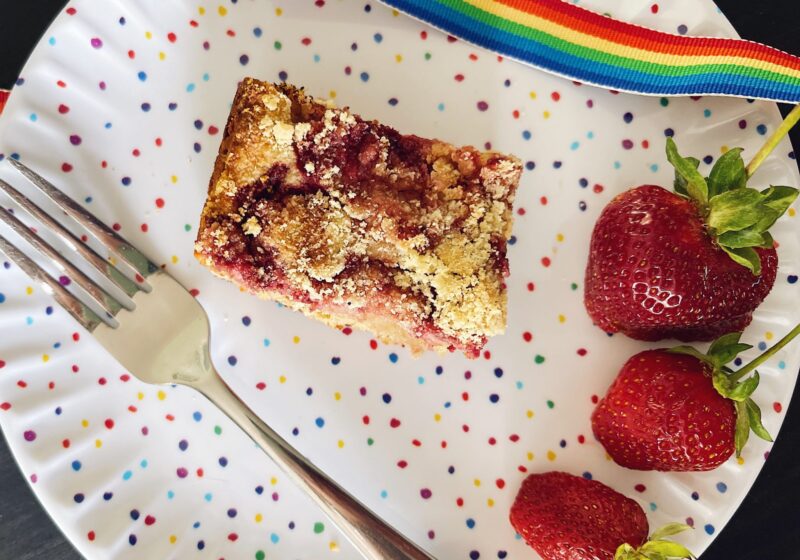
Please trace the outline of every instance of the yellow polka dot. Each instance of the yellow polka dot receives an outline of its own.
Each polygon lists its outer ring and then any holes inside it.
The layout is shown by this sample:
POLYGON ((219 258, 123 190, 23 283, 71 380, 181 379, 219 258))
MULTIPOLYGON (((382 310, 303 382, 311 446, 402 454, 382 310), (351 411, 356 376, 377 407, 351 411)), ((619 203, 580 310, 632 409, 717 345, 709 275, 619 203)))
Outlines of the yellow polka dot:
POLYGON ((272 477, 270 480, 270 484, 273 486, 274 486, 278 483, 278 479, 276 477, 272 477))
POLYGON ((171 535, 170 534, 169 539, 170 544, 175 544, 177 541, 177 536, 175 535, 171 535))
POLYGON ((558 233, 556 236, 556 240, 559 242, 563 242, 564 240, 564 236, 562 233, 558 233))
POLYGON ((165 392, 160 390, 159 390, 157 394, 157 398, 162 401, 165 400, 166 396, 165 392))
POLYGON ((150 31, 146 31, 145 34, 146 39, 152 39, 152 33, 150 31))
POLYGON ((791 217, 795 217, 796 213, 796 212, 795 208, 789 208, 788 213, 789 216, 791 217))
POLYGON ((138 392, 137 395, 138 400, 142 401, 145 397, 144 393, 140 392, 138 392))
POLYGON ((299 336, 294 336, 292 340, 294 344, 299 344, 301 340, 299 336))
POLYGON ((219 6, 218 8, 218 12, 220 16, 226 16, 227 14, 227 9, 223 6, 219 6))
POLYGON ((256 523, 261 523, 263 519, 263 517, 261 513, 257 513, 254 519, 256 523))
POLYGON ((337 96, 337 92, 334 90, 330 90, 328 94, 328 97, 331 99, 335 99, 337 96))
POLYGON ((164 60, 166 59, 166 54, 162 51, 160 51, 158 57, 159 55, 159 60, 163 61, 164 60))
POLYGON ((202 6, 198 8, 199 15, 205 15, 206 11, 204 7, 202 7, 202 6))
POLYGON ((548 111, 544 111, 543 114, 543 118, 545 119, 549 119, 550 115, 550 112, 548 111))
POLYGON ((97 439, 95 441, 95 447, 97 448, 101 448, 103 444, 102 441, 103 440, 97 439))
POLYGON ((531 419, 535 416, 534 411, 530 410, 527 410, 526 413, 526 417, 529 419, 531 419))
POLYGON ((282 8, 276 8, 275 11, 275 15, 279 17, 283 14, 283 12, 282 8))
POLYGON ((566 322, 566 318, 563 314, 559 314, 558 317, 558 321, 563 324, 564 323, 566 322))
POLYGON ((772 332, 768 331, 765 334, 765 339, 768 340, 772 340, 774 336, 774 335, 772 332))
POLYGON ((342 449, 345 445, 345 442, 342 440, 338 440, 337 444, 338 448, 342 449))
POLYGON ((396 56, 395 54, 395 59, 397 63, 401 63, 403 61, 403 57, 401 54, 397 54, 396 56))
POLYGON ((534 453, 529 451, 529 452, 526 453, 526 457, 528 461, 530 461, 534 460, 535 456, 534 453))
POLYGON ((82 427, 84 428, 88 428, 89 426, 89 421, 85 419, 84 418, 81 422, 82 427))
POLYGON ((442 417, 441 418, 441 414, 437 413, 434 414, 434 419, 436 422, 440 422, 442 417))
POLYGON ((26 294, 28 295, 32 295, 33 291, 33 288, 31 286, 27 286, 26 289, 26 294))
POLYGON ((491 508, 492 507, 495 505, 495 501, 493 499, 489 498, 487 500, 487 506, 491 508))
POLYGON ((50 358, 48 354, 43 354, 42 357, 42 361, 46 363, 47 362, 48 362, 50 358))
POLYGON ((336 552, 339 550, 339 546, 337 542, 331 541, 329 544, 329 548, 331 552, 336 552))
POLYGON ((282 374, 279 378, 279 382, 280 384, 284 384, 286 382, 287 378, 283 375, 282 374))
POLYGON ((725 153, 729 151, 729 148, 726 146, 724 145, 720 147, 720 153, 724 154, 725 153))
POLYGON ((171 258, 171 262, 174 264, 177 264, 179 260, 180 259, 176 256, 174 254, 171 258))
POLYGON ((481 482, 480 479, 474 479, 473 483, 475 487, 479 487, 481 486, 481 482))
POLYGON ((737 463, 740 465, 744 465, 745 461, 743 457, 739 457, 738 459, 737 457, 737 463))
POLYGON ((334 393, 334 399, 337 401, 341 400, 341 393, 337 391, 337 392, 334 393))
POLYGON ((398 17, 399 15, 399 11, 395 9, 393 9, 392 12, 393 17, 398 17))
POLYGON ((535 91, 531 91, 529 94, 529 97, 533 100, 537 98, 537 95, 535 91))
POLYGON ((551 450, 550 449, 547 453, 547 459, 550 461, 554 461, 556 458, 556 453, 551 450))
POLYGON ((178 181, 178 176, 174 175, 172 175, 170 179, 173 184, 176 184, 178 181))

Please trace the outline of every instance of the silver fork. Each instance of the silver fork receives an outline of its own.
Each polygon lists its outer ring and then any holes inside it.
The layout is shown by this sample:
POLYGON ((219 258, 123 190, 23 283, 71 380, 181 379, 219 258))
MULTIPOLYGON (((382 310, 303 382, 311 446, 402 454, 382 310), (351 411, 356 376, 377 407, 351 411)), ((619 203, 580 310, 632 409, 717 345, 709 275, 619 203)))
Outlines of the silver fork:
POLYGON ((319 470, 265 423, 236 396, 215 370, 209 354, 209 323, 203 308, 185 288, 133 246, 45 179, 17 160, 9 159, 9 163, 67 214, 104 245, 115 259, 104 259, 14 187, 0 179, 0 188, 22 208, 60 238, 115 286, 116 290, 101 287, 8 211, 0 211, 0 219, 27 242, 46 256, 84 292, 83 298, 73 294, 0 234, 0 249, 28 275, 43 284, 53 297, 131 373, 147 384, 180 384, 197 390, 235 422, 289 477, 300 488, 305 491, 365 558, 423 560, 433 558, 382 520, 319 470))

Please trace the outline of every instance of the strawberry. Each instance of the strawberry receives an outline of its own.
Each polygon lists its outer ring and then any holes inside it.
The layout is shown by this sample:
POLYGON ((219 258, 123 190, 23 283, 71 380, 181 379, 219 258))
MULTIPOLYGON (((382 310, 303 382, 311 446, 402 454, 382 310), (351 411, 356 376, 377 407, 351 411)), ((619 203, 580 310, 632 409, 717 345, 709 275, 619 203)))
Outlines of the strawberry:
POLYGON ((681 545, 663 539, 688 528, 684 525, 671 524, 658 531, 647 541, 649 526, 645 513, 639 504, 599 482, 562 472, 550 472, 541 474, 531 474, 524 480, 511 509, 510 520, 514 528, 544 560, 614 560, 694 558, 692 554, 681 545))
POLYGON ((699 160, 681 157, 672 138, 667 138, 667 157, 676 169, 675 193, 654 185, 639 186, 614 198, 601 213, 593 231, 585 277, 585 306, 593 321, 608 333, 622 332, 632 338, 643 340, 674 338, 682 340, 711 340, 726 333, 743 330, 751 321, 753 311, 769 293, 775 281, 778 259, 769 229, 798 196, 798 190, 790 187, 772 186, 761 191, 746 186, 747 180, 763 156, 746 168, 739 148, 730 150, 720 157, 706 179, 698 172, 699 160))
POLYGON ((734 452, 739 456, 752 431, 767 442, 773 440, 762 424, 760 409, 751 397, 759 383, 759 375, 755 368, 774 354, 800 332, 799 325, 778 343, 746 366, 735 372, 725 366, 741 352, 752 347, 739 342, 741 333, 724 335, 712 343, 705 354, 688 345, 669 349, 650 350, 637 354, 627 361, 606 394, 594 410, 591 420, 594 434, 614 461, 624 467, 640 470, 681 471, 708 471, 716 468, 729 459, 734 452))

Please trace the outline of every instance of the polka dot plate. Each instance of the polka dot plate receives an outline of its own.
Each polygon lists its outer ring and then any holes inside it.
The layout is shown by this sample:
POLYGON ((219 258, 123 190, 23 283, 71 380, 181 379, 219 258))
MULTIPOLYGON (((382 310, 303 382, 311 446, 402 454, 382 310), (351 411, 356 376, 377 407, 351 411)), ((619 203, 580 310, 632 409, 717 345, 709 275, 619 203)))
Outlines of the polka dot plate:
MULTIPOLYGON (((672 182, 663 152, 665 136, 674 136, 685 153, 701 156, 704 172, 727 146, 743 146, 751 155, 781 120, 774 104, 720 98, 668 99, 624 95, 564 81, 474 48, 371 1, 172 0, 131 2, 76 0, 55 20, 27 64, 0 122, 0 158, 20 158, 57 183, 192 289, 212 319, 212 355, 228 383, 269 423, 338 482, 440 559, 536 558, 507 523, 508 508, 525 473, 557 469, 594 477, 641 502, 654 527, 675 519, 695 526, 685 543, 700 553, 723 527, 749 489, 769 453, 769 445, 753 437, 741 460, 706 474, 638 473, 614 466, 591 436, 589 414, 623 362, 647 345, 594 329, 582 306, 582 283, 590 231, 601 209, 616 194, 636 184, 672 182), (510 248, 508 333, 492 340, 479 360, 429 354, 414 360, 403 348, 381 345, 365 333, 331 329, 271 303, 260 301, 217 279, 192 259, 193 242, 208 179, 237 81, 245 76, 288 81, 405 131, 515 153, 525 162, 510 248)), ((355 559, 357 554, 330 523, 232 424, 200 397, 184 388, 144 386, 124 371, 38 287, 0 255, 0 424, 29 483, 66 535, 86 558, 355 559)), ((744 337, 762 348, 799 321, 800 251, 794 208, 774 228, 782 264, 775 287, 744 337)), ((590 0, 585 5, 623 19, 674 32, 701 35, 734 35, 734 31, 710 1, 590 0)), ((800 345, 783 350, 763 368, 759 398, 768 430, 778 432, 800 363, 800 345)), ((792 149, 785 141, 756 176, 762 184, 800 184, 792 149)), ((0 176, 21 184, 8 165, 0 162, 0 176)))

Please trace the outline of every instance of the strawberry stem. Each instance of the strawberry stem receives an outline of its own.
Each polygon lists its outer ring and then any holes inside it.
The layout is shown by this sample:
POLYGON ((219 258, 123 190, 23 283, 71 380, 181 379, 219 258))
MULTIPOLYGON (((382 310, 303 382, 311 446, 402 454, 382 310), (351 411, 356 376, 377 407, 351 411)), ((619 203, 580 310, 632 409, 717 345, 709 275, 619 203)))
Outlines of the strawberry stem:
POLYGON ((800 332, 800 323, 792 329, 792 330, 773 346, 745 366, 729 376, 730 382, 736 382, 748 374, 770 358, 781 349, 794 339, 800 332))
POLYGON ((752 176, 758 168, 789 132, 794 125, 800 120, 800 105, 796 105, 791 111, 776 131, 762 147, 747 166, 746 170, 748 178, 752 176))

